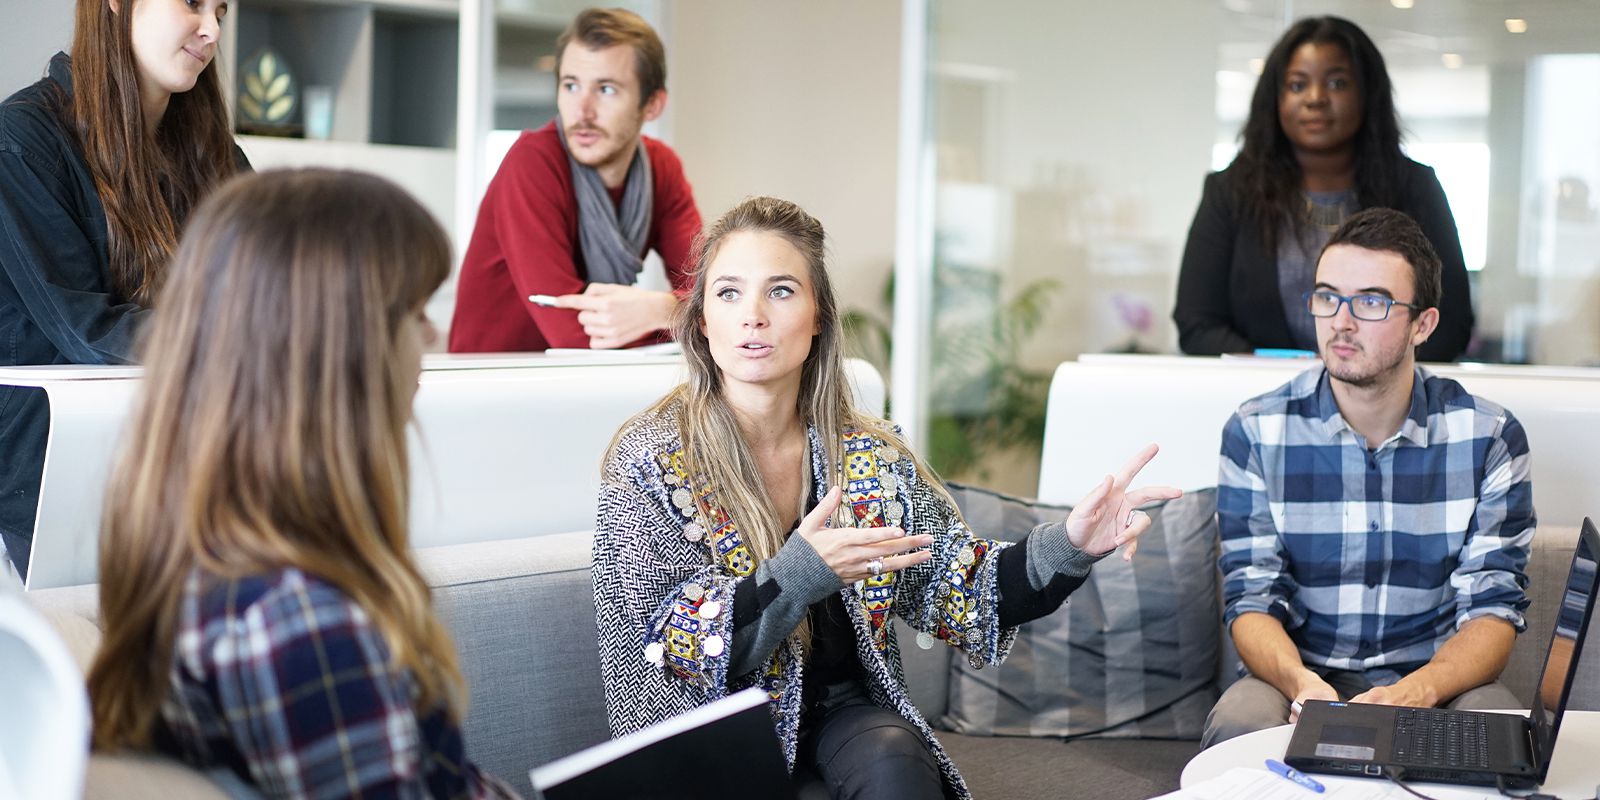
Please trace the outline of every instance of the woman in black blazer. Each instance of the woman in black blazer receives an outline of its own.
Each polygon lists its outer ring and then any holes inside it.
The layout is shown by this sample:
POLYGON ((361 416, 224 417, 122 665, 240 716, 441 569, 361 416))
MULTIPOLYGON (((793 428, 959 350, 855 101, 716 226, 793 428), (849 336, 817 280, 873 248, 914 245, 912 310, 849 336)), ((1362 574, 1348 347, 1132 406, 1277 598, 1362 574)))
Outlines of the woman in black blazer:
POLYGON ((1243 133, 1243 148, 1228 169, 1208 176, 1184 252, 1174 313, 1183 352, 1194 356, 1247 351, 1263 347, 1316 350, 1315 328, 1301 296, 1313 286, 1317 256, 1331 231, 1353 212, 1370 207, 1393 207, 1416 219, 1444 262, 1439 329, 1417 350, 1420 361, 1451 361, 1461 355, 1471 338, 1474 319, 1463 256, 1450 207, 1432 168, 1405 157, 1399 148, 1399 123, 1383 58, 1369 37, 1353 23, 1333 16, 1300 20, 1282 36, 1266 59, 1243 133))

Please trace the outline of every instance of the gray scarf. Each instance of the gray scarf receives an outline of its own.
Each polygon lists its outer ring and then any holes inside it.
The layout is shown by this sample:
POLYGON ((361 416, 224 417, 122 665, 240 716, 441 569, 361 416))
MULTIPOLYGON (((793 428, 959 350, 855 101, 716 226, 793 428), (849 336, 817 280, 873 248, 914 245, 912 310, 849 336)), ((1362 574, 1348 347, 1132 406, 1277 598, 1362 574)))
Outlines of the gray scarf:
POLYGON ((573 157, 565 139, 565 125, 557 116, 558 137, 566 154, 574 184, 579 216, 579 241, 590 282, 633 285, 643 267, 642 255, 645 250, 653 208, 653 179, 650 162, 642 138, 638 143, 627 175, 619 214, 596 169, 578 163, 573 157))

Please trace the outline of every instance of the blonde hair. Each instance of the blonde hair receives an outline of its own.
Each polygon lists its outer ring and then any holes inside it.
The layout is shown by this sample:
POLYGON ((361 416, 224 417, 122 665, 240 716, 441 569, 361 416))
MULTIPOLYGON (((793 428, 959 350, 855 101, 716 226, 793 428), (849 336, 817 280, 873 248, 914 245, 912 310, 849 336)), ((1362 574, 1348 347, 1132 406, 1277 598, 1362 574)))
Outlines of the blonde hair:
POLYGON ((292 566, 338 586, 371 617, 398 667, 410 671, 420 690, 419 709, 441 704, 459 720, 463 693, 453 644, 432 611, 430 591, 408 553, 408 467, 405 429, 410 419, 417 365, 398 337, 450 271, 450 246, 442 229, 416 201, 387 180, 357 173, 303 169, 235 178, 202 205, 180 247, 146 344, 145 385, 108 490, 99 553, 104 640, 89 674, 96 747, 146 746, 165 697, 183 586, 193 569, 226 580, 292 566))
MULTIPOLYGON (((722 392, 721 375, 701 326, 705 310, 708 269, 723 242, 734 233, 761 232, 781 236, 805 258, 814 295, 818 330, 803 366, 796 411, 820 436, 826 460, 825 479, 832 485, 844 486, 842 436, 846 430, 860 430, 885 441, 911 457, 921 477, 948 499, 945 489, 885 420, 858 411, 844 366, 844 335, 837 301, 826 267, 826 239, 822 224, 795 203, 771 197, 751 197, 733 207, 708 228, 698 243, 693 288, 679 308, 673 331, 687 361, 689 378, 640 415, 646 417, 677 409, 686 467, 692 480, 707 482, 716 489, 714 501, 736 521, 743 540, 758 563, 775 555, 791 534, 790 524, 768 495, 753 455, 722 392)), ((846 504, 842 503, 834 525, 851 525, 846 504)), ((797 631, 802 643, 809 643, 809 623, 803 621, 797 631)), ((605 462, 610 465, 618 440, 614 440, 605 462)), ((621 476, 605 475, 611 481, 621 476)))

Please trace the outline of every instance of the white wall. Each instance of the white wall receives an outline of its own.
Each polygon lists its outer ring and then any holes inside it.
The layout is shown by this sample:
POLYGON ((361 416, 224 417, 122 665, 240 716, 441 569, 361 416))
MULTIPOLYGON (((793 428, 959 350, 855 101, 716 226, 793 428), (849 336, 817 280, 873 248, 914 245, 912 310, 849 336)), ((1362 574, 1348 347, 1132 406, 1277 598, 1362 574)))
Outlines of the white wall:
POLYGON ((707 224, 747 195, 772 195, 798 202, 823 223, 832 242, 831 272, 844 307, 878 307, 893 258, 897 148, 900 3, 887 0, 869 2, 762 0, 710 3, 699 0, 673 0, 667 4, 670 142, 680 155, 707 224))
POLYGON ((43 76, 48 60, 55 52, 68 50, 71 40, 75 3, 70 0, 4 0, 4 10, 0 15, 5 21, 0 27, 0 99, 36 81, 43 76))

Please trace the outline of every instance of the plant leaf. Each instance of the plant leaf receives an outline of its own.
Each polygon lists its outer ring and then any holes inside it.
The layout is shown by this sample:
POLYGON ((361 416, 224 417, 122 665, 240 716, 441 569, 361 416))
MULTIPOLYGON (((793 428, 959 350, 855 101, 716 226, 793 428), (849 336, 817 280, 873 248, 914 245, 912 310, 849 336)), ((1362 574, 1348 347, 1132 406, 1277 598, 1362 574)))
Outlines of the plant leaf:
POLYGON ((270 82, 276 72, 276 60, 271 52, 264 52, 258 66, 259 77, 263 84, 270 82))
POLYGON ((245 83, 247 96, 256 99, 257 101, 264 100, 264 87, 260 78, 254 73, 245 74, 245 83))
POLYGON ((264 100, 275 101, 284 95, 289 87, 290 77, 288 73, 282 73, 267 87, 264 100))
POLYGON ((276 122, 283 120, 287 115, 292 106, 293 101, 293 97, 283 97, 271 103, 266 112, 267 121, 276 122))

